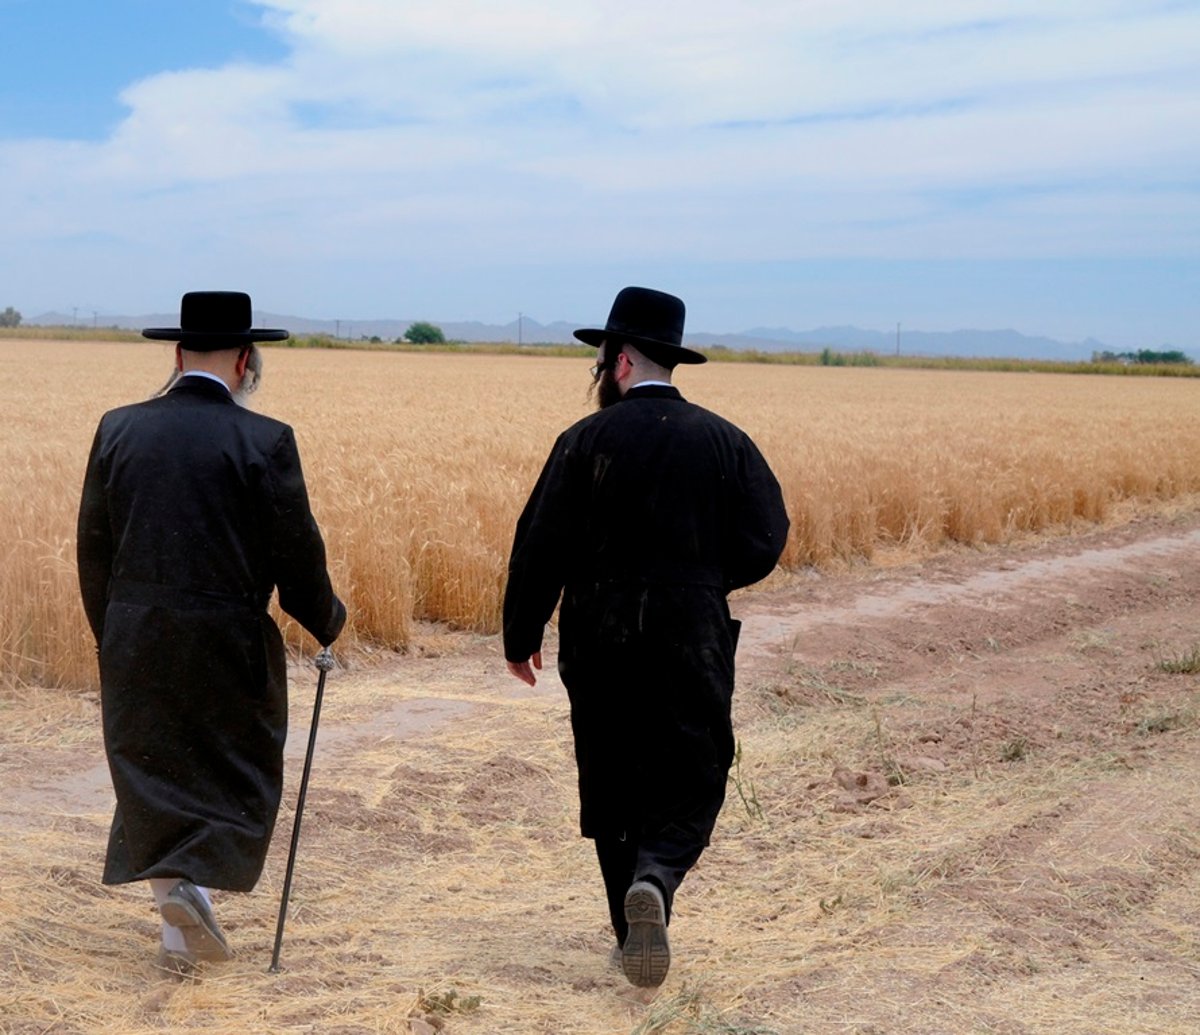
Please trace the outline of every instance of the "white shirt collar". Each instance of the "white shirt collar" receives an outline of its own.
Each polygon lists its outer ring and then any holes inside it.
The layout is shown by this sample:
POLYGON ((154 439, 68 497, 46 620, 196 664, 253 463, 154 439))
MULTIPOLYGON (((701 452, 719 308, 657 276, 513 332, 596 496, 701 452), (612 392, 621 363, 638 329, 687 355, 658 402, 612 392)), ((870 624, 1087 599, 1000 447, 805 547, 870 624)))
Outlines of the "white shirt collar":
POLYGON ((210 372, 198 370, 192 370, 181 373, 181 377, 198 377, 207 378, 216 382, 226 389, 226 391, 230 391, 229 387, 224 380, 217 375, 210 372))

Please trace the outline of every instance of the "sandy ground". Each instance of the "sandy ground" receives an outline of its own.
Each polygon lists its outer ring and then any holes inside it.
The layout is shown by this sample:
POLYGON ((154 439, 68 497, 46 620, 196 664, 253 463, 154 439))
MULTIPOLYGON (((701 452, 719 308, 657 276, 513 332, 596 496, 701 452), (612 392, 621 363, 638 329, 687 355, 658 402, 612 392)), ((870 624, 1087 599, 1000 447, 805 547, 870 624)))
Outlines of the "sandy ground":
MULTIPOLYGON (((180 1031, 714 1033, 1182 1033, 1200 1027, 1200 514, 1187 510, 999 549, 950 551, 917 564, 781 577, 732 601, 743 624, 735 714, 742 750, 713 845, 680 891, 672 931, 674 966, 658 994, 635 992, 606 964, 610 944, 590 844, 577 838, 566 699, 552 670, 530 691, 505 674, 496 639, 424 629, 415 653, 350 659, 329 678, 280 975, 267 973, 293 813, 285 807, 263 881, 252 895, 217 895, 217 908, 239 956, 182 984, 155 972, 156 913, 142 888, 97 885, 111 801, 94 697, 29 687, 0 694, 0 1025, 2 1033, 180 1031)), ((316 674, 299 664, 294 670, 287 802, 294 802, 316 674)))

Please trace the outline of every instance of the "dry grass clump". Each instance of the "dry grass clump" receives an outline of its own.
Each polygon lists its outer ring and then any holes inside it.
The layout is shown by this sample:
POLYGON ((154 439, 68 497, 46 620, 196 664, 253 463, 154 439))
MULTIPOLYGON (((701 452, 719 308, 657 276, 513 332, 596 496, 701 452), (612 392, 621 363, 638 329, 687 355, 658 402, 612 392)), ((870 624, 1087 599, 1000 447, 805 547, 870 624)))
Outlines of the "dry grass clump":
MULTIPOLYGON (((1107 519, 1124 499, 1153 504, 1200 491, 1200 412, 1191 380, 721 364, 709 369, 681 371, 678 380, 686 396, 731 418, 755 436, 780 477, 794 526, 782 561, 787 568, 828 564, 898 546, 916 556, 949 542, 996 543, 1018 535, 1107 519)), ((295 426, 317 515, 325 532, 334 579, 352 611, 344 642, 403 649, 411 640, 414 621, 430 620, 481 632, 496 631, 514 522, 558 431, 586 412, 586 363, 578 358, 274 349, 267 353, 265 385, 254 406, 295 426)), ((84 687, 94 682, 94 654, 74 585, 74 521, 81 479, 93 428, 102 411, 147 395, 161 384, 171 363, 171 347, 149 343, 0 341, 0 402, 8 417, 0 451, 8 487, 0 507, 6 530, 0 577, 0 680, 84 687)), ((290 643, 301 643, 301 631, 285 623, 290 643)))

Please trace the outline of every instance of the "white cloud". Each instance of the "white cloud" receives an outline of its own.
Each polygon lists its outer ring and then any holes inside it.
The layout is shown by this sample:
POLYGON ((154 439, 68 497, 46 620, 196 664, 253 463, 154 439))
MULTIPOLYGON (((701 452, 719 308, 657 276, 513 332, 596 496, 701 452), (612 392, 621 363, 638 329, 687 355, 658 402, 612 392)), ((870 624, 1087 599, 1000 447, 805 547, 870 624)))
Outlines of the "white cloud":
POLYGON ((1122 3, 945 2, 904 4, 762 0, 744 6, 706 0, 649 4, 627 0, 574 4, 541 0, 513 0, 502 5, 476 2, 410 3, 265 0, 277 21, 293 38, 301 67, 327 66, 326 81, 353 91, 351 68, 374 86, 368 103, 411 103, 414 114, 489 114, 506 93, 571 97, 590 115, 625 126, 676 127, 735 120, 776 120, 872 109, 902 109, 1002 91, 1054 88, 1086 79, 1152 74, 1194 66, 1194 40, 1200 17, 1185 7, 1122 3), (391 81, 372 78, 371 68, 390 67, 391 81))
POLYGON ((130 84, 121 95, 129 116, 100 143, 21 141, 0 143, 0 190, 17 203, 8 224, 10 246, 66 240, 119 240, 130 256, 171 243, 226 263, 260 258, 265 239, 317 261, 386 260, 418 242, 428 262, 535 263, 585 242, 588 256, 607 260, 794 259, 823 255, 904 256, 1193 255, 1197 236, 1196 175, 1200 164, 1200 75, 1194 55, 1200 12, 1194 4, 1124 0, 916 0, 902 5, 871 0, 658 0, 542 0, 407 2, 396 0, 257 0, 267 22, 290 45, 287 58, 270 66, 172 70, 130 84))

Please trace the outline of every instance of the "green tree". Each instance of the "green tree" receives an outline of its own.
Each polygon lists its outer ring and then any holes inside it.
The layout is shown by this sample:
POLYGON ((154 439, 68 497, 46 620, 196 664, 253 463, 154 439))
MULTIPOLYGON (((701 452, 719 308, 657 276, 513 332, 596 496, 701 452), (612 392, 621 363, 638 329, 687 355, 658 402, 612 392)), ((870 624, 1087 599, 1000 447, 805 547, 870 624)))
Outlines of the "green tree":
POLYGON ((1114 352, 1110 351, 1093 352, 1092 362, 1108 362, 1142 364, 1158 364, 1192 366, 1193 360, 1180 350, 1166 350, 1158 351, 1147 349, 1139 349, 1135 351, 1114 352))
POLYGON ((19 311, 15 310, 12 306, 8 306, 0 314, 0 327, 17 327, 21 324, 22 317, 19 311))
POLYGON ((410 343, 423 344, 445 343, 446 339, 440 327, 431 323, 422 321, 412 323, 404 334, 404 339, 410 343))
POLYGON ((1168 350, 1158 351, 1147 349, 1138 349, 1134 362, 1146 364, 1173 364, 1188 365, 1192 362, 1181 350, 1168 350))

